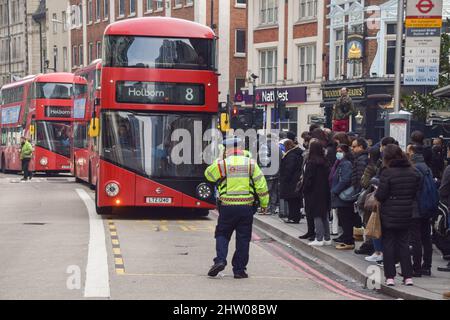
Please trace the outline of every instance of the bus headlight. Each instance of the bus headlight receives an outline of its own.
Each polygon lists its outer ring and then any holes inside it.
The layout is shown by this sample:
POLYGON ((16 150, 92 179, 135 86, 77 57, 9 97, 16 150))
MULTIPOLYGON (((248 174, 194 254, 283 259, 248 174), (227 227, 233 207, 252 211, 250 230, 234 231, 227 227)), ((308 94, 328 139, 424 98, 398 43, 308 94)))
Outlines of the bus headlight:
POLYGON ((39 161, 42 166, 46 166, 48 163, 48 161, 47 157, 43 157, 39 160, 41 161, 39 161))
POLYGON ((206 199, 210 197, 211 197, 212 193, 212 189, 211 188, 208 184, 204 183, 201 183, 201 184, 197 186, 197 195, 202 199, 206 199))
POLYGON ((114 182, 113 182, 106 184, 105 190, 108 196, 110 197, 114 197, 118 195, 120 190, 120 188, 118 184, 114 182))

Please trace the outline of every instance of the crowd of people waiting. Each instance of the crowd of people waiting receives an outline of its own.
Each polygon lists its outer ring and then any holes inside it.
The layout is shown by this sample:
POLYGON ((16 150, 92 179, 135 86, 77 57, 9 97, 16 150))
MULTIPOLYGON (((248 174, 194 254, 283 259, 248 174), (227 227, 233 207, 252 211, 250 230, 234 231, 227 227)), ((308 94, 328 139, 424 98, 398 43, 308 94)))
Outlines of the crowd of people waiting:
MULTIPOLYGON (((270 208, 265 214, 277 214, 287 223, 297 224, 305 216, 307 223, 307 232, 298 238, 308 239, 311 246, 334 246, 338 250, 353 250, 357 254, 366 255, 365 260, 383 265, 387 285, 391 286, 395 285, 396 265, 400 263, 404 285, 413 285, 413 277, 431 276, 432 267, 432 222, 438 212, 439 203, 449 206, 450 200, 450 165, 446 167, 447 150, 442 139, 433 139, 433 146, 424 146, 424 133, 414 130, 405 153, 399 146, 393 137, 386 137, 376 144, 352 133, 335 132, 312 125, 309 131, 302 134, 300 144, 293 132, 280 132, 279 136, 269 135, 267 139, 267 147, 263 151, 270 150, 269 145, 276 144, 280 151, 280 164, 278 173, 266 177, 270 194, 270 208), (379 215, 381 226, 381 238, 364 237, 364 228, 375 210, 379 215), (363 241, 359 248, 355 248, 355 240, 363 241)), ((450 272, 450 261, 447 266, 438 268, 438 270, 450 272)), ((447 253, 442 250, 444 258, 450 258, 450 247, 447 253)))

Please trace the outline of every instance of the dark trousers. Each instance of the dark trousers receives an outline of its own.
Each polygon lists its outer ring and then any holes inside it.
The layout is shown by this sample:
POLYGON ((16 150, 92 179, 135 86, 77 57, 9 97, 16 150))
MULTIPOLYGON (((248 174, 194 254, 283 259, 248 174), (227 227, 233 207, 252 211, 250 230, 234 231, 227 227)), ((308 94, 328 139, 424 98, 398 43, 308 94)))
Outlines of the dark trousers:
POLYGON ((249 257, 249 248, 252 232, 253 216, 255 212, 255 208, 252 206, 219 206, 219 217, 215 232, 216 246, 216 258, 214 259, 214 263, 227 263, 228 248, 229 242, 234 231, 236 231, 236 249, 232 259, 233 271, 235 274, 245 272, 249 257))
POLYGON ((427 269, 431 269, 432 261, 432 252, 431 229, 431 224, 429 219, 419 218, 414 219, 410 229, 410 242, 412 246, 413 260, 413 270, 420 272, 422 268, 427 269), (423 258, 423 264, 421 263, 423 258))
POLYGON ((394 229, 382 228, 383 257, 384 268, 385 278, 394 278, 396 274, 396 267, 395 269, 396 260, 400 260, 401 270, 404 278, 412 278, 412 269, 411 258, 409 250, 409 229, 394 229))
POLYGON ((307 234, 314 236, 315 234, 315 223, 314 218, 310 213, 306 211, 305 214, 307 222, 307 234))
POLYGON ((343 207, 337 208, 337 211, 339 222, 343 230, 343 233, 341 237, 343 242, 346 244, 352 245, 354 244, 353 231, 353 227, 357 225, 357 222, 359 218, 359 215, 354 212, 353 206, 349 207, 343 207))
POLYGON ((299 198, 288 198, 290 199, 285 199, 288 203, 288 219, 297 222, 299 222, 301 217, 301 199, 299 198))
POLYGON ((26 158, 22 160, 22 170, 24 175, 24 179, 28 179, 31 178, 31 172, 29 170, 29 164, 31 160, 32 159, 26 158))
POLYGON ((269 192, 270 203, 269 210, 274 212, 276 208, 279 207, 279 181, 276 177, 276 179, 267 179, 267 184, 269 192))

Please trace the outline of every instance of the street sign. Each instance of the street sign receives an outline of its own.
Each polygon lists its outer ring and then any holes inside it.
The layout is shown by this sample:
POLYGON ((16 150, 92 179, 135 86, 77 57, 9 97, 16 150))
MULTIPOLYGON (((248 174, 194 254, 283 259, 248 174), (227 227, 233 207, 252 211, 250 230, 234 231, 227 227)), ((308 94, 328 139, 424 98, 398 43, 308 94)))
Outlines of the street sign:
POLYGON ((405 24, 406 28, 404 71, 404 85, 438 85, 439 77, 440 37, 442 22, 442 0, 407 0, 407 7, 405 24))

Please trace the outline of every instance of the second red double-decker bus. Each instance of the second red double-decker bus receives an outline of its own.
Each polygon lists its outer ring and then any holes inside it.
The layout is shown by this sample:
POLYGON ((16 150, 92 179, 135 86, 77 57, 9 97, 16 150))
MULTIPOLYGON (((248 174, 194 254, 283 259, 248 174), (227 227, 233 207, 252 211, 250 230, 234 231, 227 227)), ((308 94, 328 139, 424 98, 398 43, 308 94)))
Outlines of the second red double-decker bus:
POLYGON ((204 177, 205 165, 201 153, 206 144, 202 138, 207 131, 216 127, 218 104, 218 77, 215 65, 215 35, 209 27, 181 19, 152 17, 126 20, 108 25, 104 35, 104 56, 102 68, 100 106, 94 110, 95 118, 91 121, 90 132, 93 137, 99 134, 98 153, 98 178, 96 186, 96 207, 99 214, 111 213, 115 206, 140 207, 172 207, 191 208, 201 214, 207 214, 208 210, 215 207, 213 186, 207 184, 204 177), (179 138, 185 142, 180 152, 179 138), (187 161, 179 161, 179 156, 187 161))
POLYGON ((73 74, 69 73, 53 73, 34 76, 30 76, 20 81, 3 86, 1 90, 2 99, 1 112, 1 126, 2 138, 0 151, 1 171, 21 171, 20 150, 20 136, 26 136, 31 142, 34 148, 33 158, 30 164, 30 171, 52 173, 69 172, 70 168, 69 160, 70 152, 71 122, 73 74))
POLYGON ((87 66, 75 72, 73 96, 74 101, 73 114, 73 135, 70 160, 71 162, 71 172, 75 177, 78 182, 84 181, 88 183, 92 186, 95 186, 96 180, 96 171, 98 159, 95 155, 95 147, 97 142, 95 137, 91 139, 88 135, 89 125, 94 107, 94 102, 99 92, 102 62, 100 58, 87 66))

